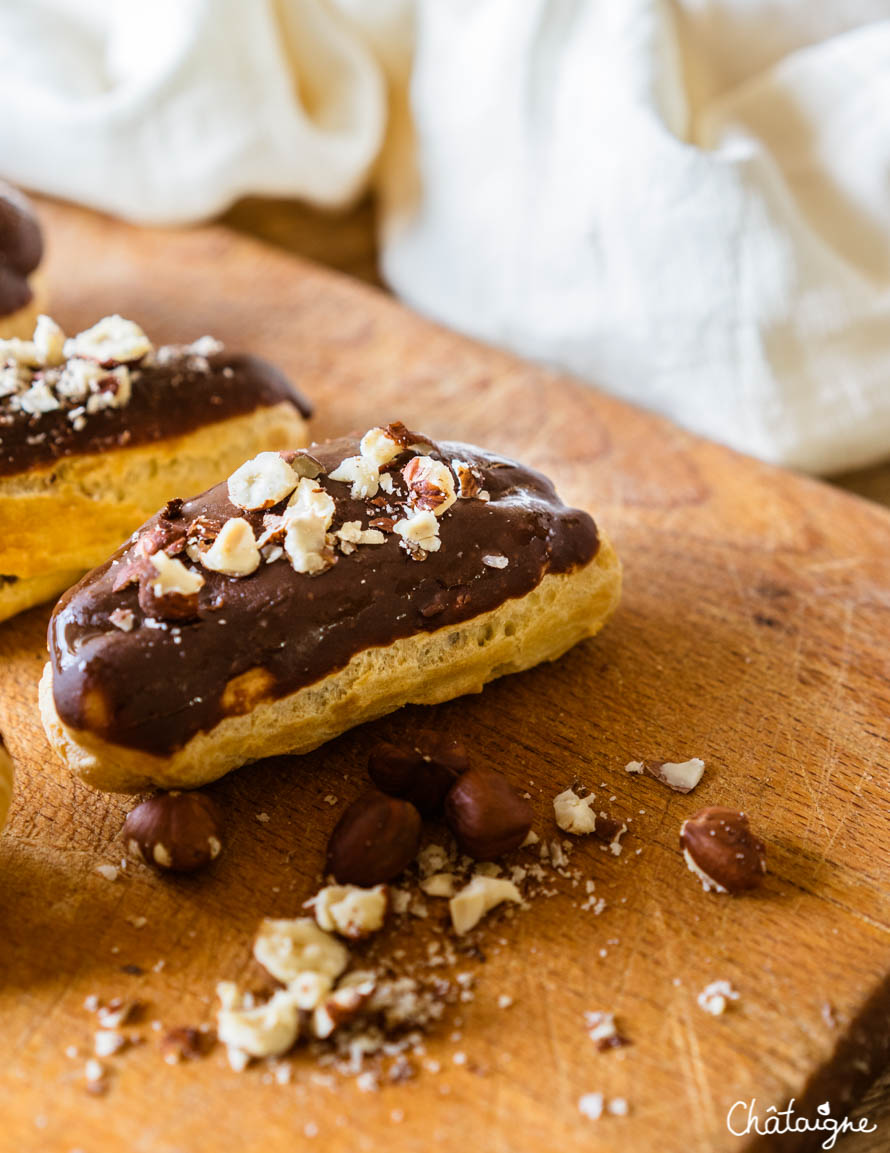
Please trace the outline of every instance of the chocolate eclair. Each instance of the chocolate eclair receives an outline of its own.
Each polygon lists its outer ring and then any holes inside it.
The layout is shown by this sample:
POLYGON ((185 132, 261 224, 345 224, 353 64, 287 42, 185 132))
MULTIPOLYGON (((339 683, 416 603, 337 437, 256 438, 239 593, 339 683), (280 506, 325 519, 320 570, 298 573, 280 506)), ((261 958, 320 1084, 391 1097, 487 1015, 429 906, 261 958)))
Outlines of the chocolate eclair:
POLYGON ((46 294, 39 268, 43 253, 43 241, 41 227, 29 202, 19 191, 0 181, 0 339, 23 338, 30 334, 39 313, 46 309, 46 294))
POLYGON ((261 454, 236 470, 226 482, 193 499, 172 501, 122 548, 61 598, 49 625, 50 658, 41 685, 41 709, 48 738, 68 766, 94 787, 115 791, 198 786, 250 761, 282 752, 305 753, 353 726, 411 703, 433 704, 476 690, 495 677, 557 658, 578 641, 599 631, 620 598, 620 564, 588 513, 564 506, 547 478, 512 461, 465 444, 437 443, 394 424, 354 437, 313 445, 308 450, 261 454))
POLYGON ((0 620, 57 594, 106 557, 152 512, 177 493, 200 490, 222 478, 248 454, 306 443, 309 406, 278 369, 256 357, 227 352, 219 341, 206 336, 187 346, 154 347, 138 325, 113 315, 70 339, 50 318, 40 315, 31 340, 0 340, 0 620))

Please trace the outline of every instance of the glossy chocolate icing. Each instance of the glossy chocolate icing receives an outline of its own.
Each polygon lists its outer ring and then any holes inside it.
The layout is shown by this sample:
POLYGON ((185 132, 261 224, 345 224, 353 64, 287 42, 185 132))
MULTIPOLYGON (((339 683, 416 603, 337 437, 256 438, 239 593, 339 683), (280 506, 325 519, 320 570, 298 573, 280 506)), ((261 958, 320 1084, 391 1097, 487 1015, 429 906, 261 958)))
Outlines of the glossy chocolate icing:
POLYGON ((124 407, 106 409, 90 414, 79 428, 71 419, 67 407, 35 415, 6 409, 0 400, 0 476, 9 476, 75 454, 93 453, 144 444, 190 432, 197 428, 282 402, 291 402, 305 417, 311 414, 311 407, 276 367, 257 357, 242 354, 230 355, 223 352, 206 357, 185 354, 165 362, 131 367, 132 395, 124 407))
MULTIPOLYGON (((440 461, 463 460, 477 468, 490 499, 460 499, 440 518, 440 550, 413 560, 393 532, 385 532, 385 544, 361 545, 319 575, 296 574, 286 558, 263 564, 249 577, 231 578, 204 569, 198 619, 146 628, 135 585, 112 591, 135 546, 130 543, 63 596, 52 616, 49 633, 55 703, 61 719, 74 729, 89 729, 110 742, 160 755, 170 754, 199 732, 209 730, 226 715, 221 698, 228 682, 258 665, 269 673, 271 698, 287 695, 342 668, 360 650, 470 619, 534 589, 546 574, 567 572, 591 562, 598 550, 597 528, 588 513, 564 506, 547 478, 514 462, 462 444, 444 443, 421 450, 440 461), (131 610, 136 625, 123 633, 108 620, 117 609, 131 610), (98 723, 88 699, 96 689, 108 707, 98 723), (509 560, 506 567, 490 567, 481 558, 501 555, 509 560)), ((345 521, 360 520, 363 527, 392 510, 398 518, 407 493, 400 471, 414 453, 406 450, 385 469, 393 474, 394 493, 375 497, 377 503, 351 499, 349 485, 320 478, 336 505, 332 531, 345 521)), ((200 515, 214 521, 245 515, 259 535, 263 513, 246 513, 230 504, 224 483, 176 508, 166 531, 182 531, 200 515)), ((357 450, 357 440, 342 439, 308 449, 328 472, 357 450)), ((158 527, 161 513, 139 531, 158 527)))
POLYGON ((0 184, 0 317, 13 313, 26 306, 32 298, 28 277, 38 266, 43 254, 43 242, 39 224, 26 199, 7 185, 0 184))

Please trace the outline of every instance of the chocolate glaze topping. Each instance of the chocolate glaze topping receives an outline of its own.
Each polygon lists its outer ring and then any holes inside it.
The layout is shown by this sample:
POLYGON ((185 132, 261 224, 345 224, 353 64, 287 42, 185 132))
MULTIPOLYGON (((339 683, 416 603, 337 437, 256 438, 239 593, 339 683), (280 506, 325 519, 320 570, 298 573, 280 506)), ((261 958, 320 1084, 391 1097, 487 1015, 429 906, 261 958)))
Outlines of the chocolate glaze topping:
POLYGON ((30 302, 32 295, 28 282, 28 276, 39 264, 43 254, 42 236, 39 224, 26 199, 7 185, 0 183, 0 316, 6 316, 24 307, 30 302))
MULTIPOLYGON (((448 463, 457 458, 473 466, 489 499, 459 499, 439 520, 440 549, 416 560, 388 530, 383 544, 363 544, 316 576, 295 572, 286 556, 238 579, 203 569, 197 619, 146 622, 135 584, 112 591, 138 553, 132 541, 62 597, 48 626, 55 701, 61 719, 74 729, 89 730, 114 743, 160 755, 172 753, 200 731, 208 731, 227 714, 222 697, 229 681, 258 666, 268 673, 270 699, 284 696, 339 670, 360 650, 471 619, 535 588, 547 573, 565 573, 590 562, 598 551, 597 529, 589 514, 562 505, 549 479, 516 463, 461 443, 425 444, 416 451, 448 463), (132 615, 132 631, 123 632, 109 618, 118 609, 132 615), (505 568, 486 564, 482 558, 508 558, 505 568)), ((264 515, 232 506, 225 482, 180 506, 175 501, 138 531, 162 533, 167 552, 176 550, 175 538, 200 516, 214 524, 243 515, 260 535, 264 515)), ((383 470, 393 475, 393 494, 380 493, 373 501, 351 499, 350 486, 321 475, 319 481, 336 503, 331 532, 347 521, 402 517, 407 491, 400 471, 416 452, 406 450, 383 470)), ((328 472, 357 451, 357 440, 345 439, 312 446, 308 451, 328 472)), ((283 511, 285 500, 268 512, 283 511)))
POLYGON ((190 432, 203 426, 283 402, 290 402, 305 416, 311 415, 311 406, 278 369, 266 361, 250 355, 217 353, 206 358, 185 353, 163 363, 137 364, 131 367, 132 394, 125 407, 104 409, 91 414, 80 423, 72 421, 70 407, 32 415, 25 411, 9 411, 0 399, 0 476, 16 474, 73 454, 100 452, 147 443, 190 432))

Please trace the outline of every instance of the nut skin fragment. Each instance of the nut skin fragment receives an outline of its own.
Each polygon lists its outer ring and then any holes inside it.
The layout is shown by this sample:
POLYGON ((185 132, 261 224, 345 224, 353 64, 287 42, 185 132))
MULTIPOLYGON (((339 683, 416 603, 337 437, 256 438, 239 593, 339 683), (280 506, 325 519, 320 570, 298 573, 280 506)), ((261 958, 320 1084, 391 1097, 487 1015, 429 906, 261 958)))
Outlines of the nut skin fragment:
POLYGON ((520 846, 531 829, 533 814, 530 804, 515 790, 501 773, 489 768, 475 767, 463 774, 450 789, 445 802, 445 818, 462 851, 477 860, 492 860, 520 846))
POLYGON ((202 1057, 205 1052, 205 1035, 195 1028, 186 1026, 178 1026, 168 1031, 161 1040, 160 1045, 161 1054, 165 1062, 169 1064, 177 1064, 184 1060, 193 1060, 202 1057))
POLYGON ((422 731, 416 736, 412 746, 403 746, 381 741, 371 752, 368 763, 368 773, 373 783, 383 792, 407 800, 415 806, 424 818, 428 818, 441 810, 446 794, 458 777, 470 768, 465 747, 460 741, 432 732, 422 731))
POLYGON ((221 822, 218 809, 210 798, 198 792, 174 792, 157 795, 139 805, 128 814, 124 826, 124 836, 131 854, 146 863, 174 872, 193 872, 206 866, 218 856, 222 846, 221 822))
POLYGON ((720 892, 734 894, 759 887, 766 870, 766 852, 764 843, 751 832, 746 814, 725 807, 707 807, 683 823, 680 834, 680 845, 690 869, 698 875, 705 889, 713 888, 720 892))
POLYGON ((416 856, 419 846, 422 822, 419 811, 409 802, 389 796, 376 789, 369 789, 346 809, 332 832, 327 849, 327 869, 339 883, 370 887, 393 880, 416 856))

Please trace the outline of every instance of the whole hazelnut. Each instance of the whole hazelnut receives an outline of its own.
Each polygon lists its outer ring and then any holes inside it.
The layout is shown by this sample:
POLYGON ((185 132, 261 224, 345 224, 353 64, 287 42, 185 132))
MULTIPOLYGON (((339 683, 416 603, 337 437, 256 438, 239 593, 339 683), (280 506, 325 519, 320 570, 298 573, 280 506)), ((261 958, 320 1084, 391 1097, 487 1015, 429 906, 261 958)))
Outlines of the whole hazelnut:
POLYGON ((219 812, 213 801, 202 793, 174 791, 160 794, 140 804, 127 815, 124 826, 124 833, 129 852, 136 858, 165 870, 181 872, 192 872, 205 866, 217 857, 222 847, 219 812))
POLYGON ((725 807, 707 807, 683 823, 680 833, 680 843, 687 865, 699 878, 705 890, 732 894, 758 887, 766 870, 766 852, 764 844, 751 832, 746 814, 725 807))
POLYGON ((327 869, 339 883, 370 887, 393 880, 417 855, 421 833, 421 818, 417 809, 407 801, 389 796, 376 789, 369 789, 346 809, 332 832, 327 849, 327 869))
POLYGON ((460 776, 451 788, 445 800, 445 818, 462 851, 477 860, 490 860, 502 855, 521 845, 530 830, 533 818, 533 809, 500 772, 489 768, 475 767, 460 776))
POLYGON ((407 800, 417 808, 423 817, 430 817, 440 810, 446 794, 456 779, 470 768, 463 742, 428 731, 420 731, 410 745, 403 746, 381 741, 371 752, 368 764, 368 772, 373 783, 383 792, 407 800))

